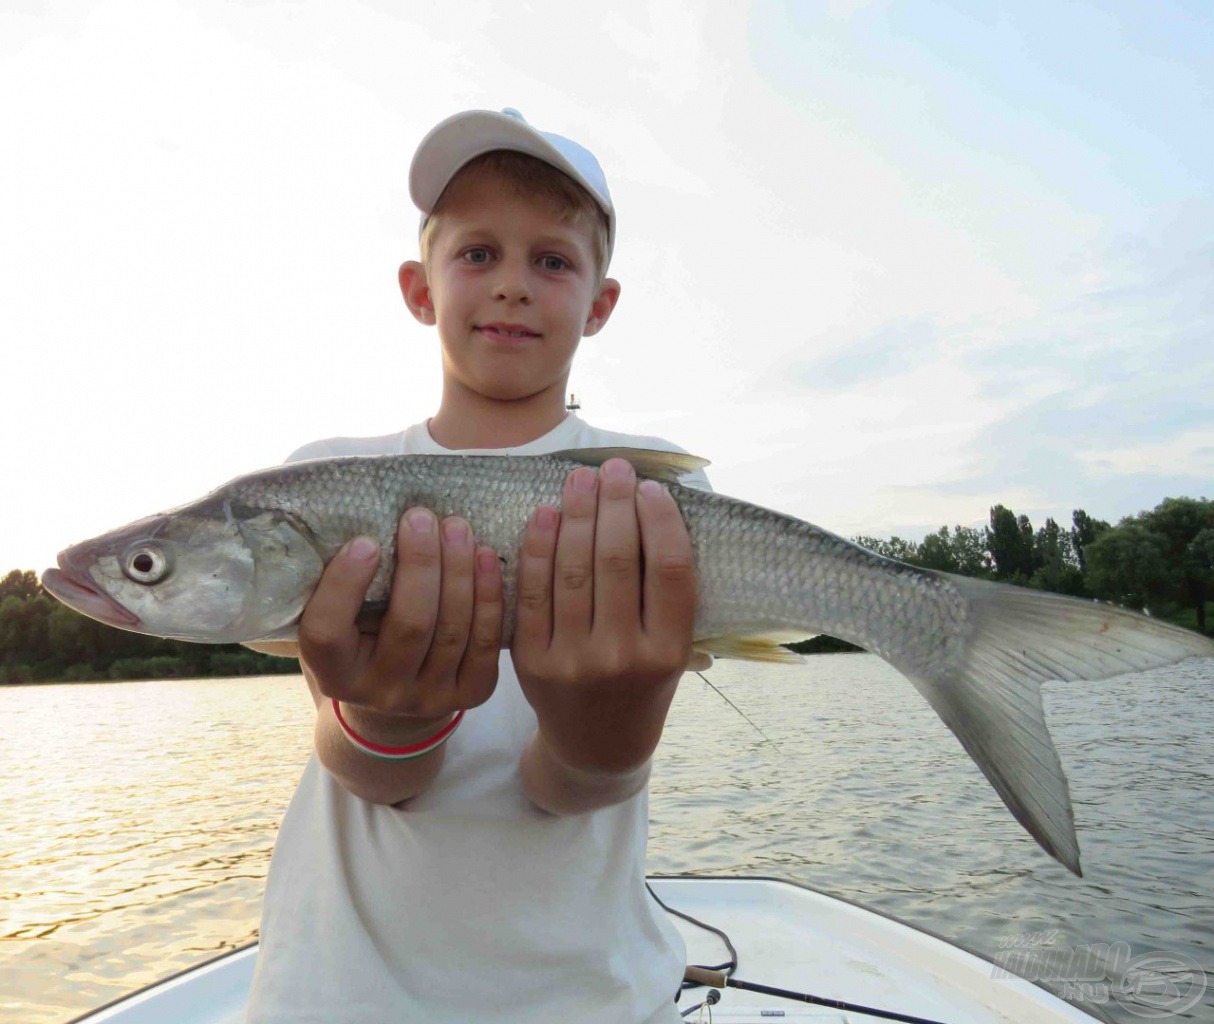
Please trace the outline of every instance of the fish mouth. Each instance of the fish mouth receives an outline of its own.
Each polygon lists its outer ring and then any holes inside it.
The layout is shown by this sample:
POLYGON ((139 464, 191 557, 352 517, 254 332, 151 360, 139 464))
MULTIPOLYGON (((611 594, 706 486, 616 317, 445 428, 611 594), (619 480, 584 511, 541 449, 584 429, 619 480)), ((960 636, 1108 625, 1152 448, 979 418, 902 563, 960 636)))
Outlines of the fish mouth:
POLYGON ((138 629, 140 619, 109 596, 95 587, 80 568, 72 564, 71 548, 57 555, 58 568, 46 569, 41 578, 42 587, 64 604, 89 617, 115 627, 130 630, 138 629))

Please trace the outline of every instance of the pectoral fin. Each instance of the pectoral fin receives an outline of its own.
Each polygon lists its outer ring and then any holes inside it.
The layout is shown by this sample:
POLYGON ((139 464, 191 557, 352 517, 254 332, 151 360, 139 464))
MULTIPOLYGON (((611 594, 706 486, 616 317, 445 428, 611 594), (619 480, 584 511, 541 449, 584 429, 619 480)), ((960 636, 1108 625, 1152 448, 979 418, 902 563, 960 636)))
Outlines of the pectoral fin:
POLYGON ((804 663, 805 658, 781 645, 805 638, 799 634, 736 635, 732 634, 698 640, 693 643, 694 650, 722 658, 770 663, 799 664, 804 663))

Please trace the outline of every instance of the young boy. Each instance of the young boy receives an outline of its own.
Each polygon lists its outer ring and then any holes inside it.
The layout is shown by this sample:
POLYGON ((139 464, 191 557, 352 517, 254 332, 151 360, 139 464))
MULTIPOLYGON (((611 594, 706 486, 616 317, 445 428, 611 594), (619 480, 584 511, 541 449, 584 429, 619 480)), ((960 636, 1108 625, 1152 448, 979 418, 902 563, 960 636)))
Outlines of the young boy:
MULTIPOLYGON (((677 934, 644 889, 648 771, 680 675, 689 662, 696 587, 691 546, 677 507, 664 487, 638 482, 628 462, 615 460, 570 474, 560 508, 540 507, 528 526, 520 558, 516 628, 509 651, 502 651, 503 585, 498 553, 476 544, 472 524, 415 507, 402 516, 390 608, 377 636, 361 635, 354 621, 379 557, 373 541, 356 538, 331 562, 302 618, 297 652, 318 710, 313 756, 284 819, 267 885, 249 1021, 599 1022, 613 1024, 679 1021, 673 1002, 686 956, 677 934)), ((422 140, 410 170, 410 192, 423 213, 420 260, 400 267, 400 289, 414 318, 437 328, 443 356, 443 394, 436 415, 396 436, 316 442, 291 457, 490 450, 499 455, 611 446, 677 450, 663 440, 598 431, 565 410, 566 383, 579 340, 605 326, 621 290, 606 272, 614 241, 615 213, 600 166, 589 152, 566 139, 537 131, 511 110, 463 112, 441 123, 422 140)))

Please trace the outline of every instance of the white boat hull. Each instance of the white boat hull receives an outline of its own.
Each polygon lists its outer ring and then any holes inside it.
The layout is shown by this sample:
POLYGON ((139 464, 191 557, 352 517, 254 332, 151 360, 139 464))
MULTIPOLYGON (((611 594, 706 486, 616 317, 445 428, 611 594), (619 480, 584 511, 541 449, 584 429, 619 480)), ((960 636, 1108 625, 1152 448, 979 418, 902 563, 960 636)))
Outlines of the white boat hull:
MULTIPOLYGON (((1091 1024, 1099 1019, 1022 979, 997 977, 994 964, 924 932, 848 902, 788 882, 756 878, 655 877, 649 882, 662 903, 728 933, 740 957, 736 977, 760 984, 917 1016, 949 1024, 1091 1024)), ((243 1024, 257 953, 256 943, 227 954, 71 1022, 79 1024, 243 1024)), ((769 1024, 773 1021, 813 1021, 817 1024, 860 1024, 877 1018, 727 987, 712 1010, 713 1024, 769 1024)), ((689 964, 719 964, 729 957, 719 938, 676 917, 674 921, 687 942, 689 964)), ((703 1001, 705 988, 687 991, 678 1004, 686 1009, 703 1001)))

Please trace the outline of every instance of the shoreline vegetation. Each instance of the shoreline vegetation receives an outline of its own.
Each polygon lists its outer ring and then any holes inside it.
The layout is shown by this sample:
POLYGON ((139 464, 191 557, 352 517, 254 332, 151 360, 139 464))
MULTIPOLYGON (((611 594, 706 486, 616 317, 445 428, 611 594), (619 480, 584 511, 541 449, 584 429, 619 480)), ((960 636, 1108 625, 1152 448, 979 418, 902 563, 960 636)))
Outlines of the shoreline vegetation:
MULTIPOLYGON (((852 540, 880 555, 925 568, 1116 603, 1214 636, 1214 499, 1166 498, 1154 509, 1129 516, 1115 526, 1075 509, 1069 530, 1048 519, 1036 530, 1028 518, 998 504, 991 509, 988 527, 943 526, 920 542, 859 536, 852 540)), ((297 673, 297 661, 258 653, 237 645, 206 645, 160 639, 112 628, 81 615, 45 594, 33 570, 12 570, 0 580, 0 685, 223 677, 297 673)), ((861 650, 833 637, 821 636, 788 645, 794 651, 811 654, 861 650)))

